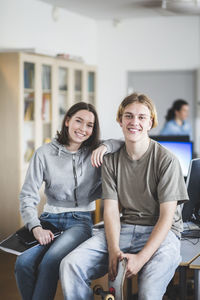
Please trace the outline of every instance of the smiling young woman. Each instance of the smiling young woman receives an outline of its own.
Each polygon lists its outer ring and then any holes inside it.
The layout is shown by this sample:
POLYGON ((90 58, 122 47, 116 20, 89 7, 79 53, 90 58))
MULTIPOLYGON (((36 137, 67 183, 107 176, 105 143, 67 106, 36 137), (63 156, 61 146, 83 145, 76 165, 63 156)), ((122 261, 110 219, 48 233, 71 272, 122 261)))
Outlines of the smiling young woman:
POLYGON ((65 256, 81 243, 91 236, 92 226, 91 211, 95 210, 95 200, 101 197, 101 169, 96 167, 101 165, 103 156, 106 151, 117 151, 123 143, 113 140, 105 142, 100 147, 99 137, 100 131, 98 117, 95 108, 90 104, 81 102, 72 106, 67 112, 63 121, 61 131, 57 133, 57 137, 51 142, 42 146, 36 150, 30 162, 25 181, 20 194, 20 210, 24 223, 33 234, 40 244, 28 250, 18 257, 16 262, 15 269, 16 280, 21 296, 23 300, 54 299, 59 275, 59 266, 62 259, 65 256), (38 218, 37 206, 40 201, 39 189, 44 181, 45 185, 45 192, 47 200, 42 215, 38 218), (53 233, 49 230, 42 229, 41 221, 47 221, 51 223, 64 233, 55 239, 53 233))

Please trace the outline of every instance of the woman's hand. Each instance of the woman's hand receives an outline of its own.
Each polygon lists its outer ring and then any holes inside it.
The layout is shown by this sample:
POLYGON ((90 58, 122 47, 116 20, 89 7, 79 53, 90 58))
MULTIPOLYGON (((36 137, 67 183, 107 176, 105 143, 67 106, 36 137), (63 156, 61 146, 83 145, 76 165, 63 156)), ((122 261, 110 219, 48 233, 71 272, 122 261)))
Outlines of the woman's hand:
POLYGON ((97 167, 101 166, 101 165, 103 161, 103 157, 107 150, 107 147, 104 145, 102 145, 100 146, 92 152, 91 161, 93 167, 97 167))
POLYGON ((50 230, 46 230, 39 226, 36 227, 32 229, 33 234, 36 239, 41 245, 45 245, 49 243, 54 240, 54 235, 50 230))

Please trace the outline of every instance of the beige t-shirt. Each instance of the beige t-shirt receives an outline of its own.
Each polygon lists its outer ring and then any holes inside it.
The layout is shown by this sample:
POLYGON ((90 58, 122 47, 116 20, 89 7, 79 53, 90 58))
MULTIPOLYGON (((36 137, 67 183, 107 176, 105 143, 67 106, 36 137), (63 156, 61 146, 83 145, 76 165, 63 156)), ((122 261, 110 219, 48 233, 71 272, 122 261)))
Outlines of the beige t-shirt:
MULTIPOLYGON (((184 179, 178 159, 169 151, 158 143, 150 139, 150 143, 147 152, 138 160, 133 160, 126 151, 125 145, 117 152, 105 156, 102 171, 102 187, 103 189, 102 198, 107 199, 118 200, 122 208, 122 222, 130 224, 151 226, 156 224, 159 216, 159 208, 161 203, 171 201, 178 201, 179 204, 189 200, 184 179)), ((176 211, 173 222, 172 229, 179 237, 182 227, 181 206, 178 205, 176 211)))

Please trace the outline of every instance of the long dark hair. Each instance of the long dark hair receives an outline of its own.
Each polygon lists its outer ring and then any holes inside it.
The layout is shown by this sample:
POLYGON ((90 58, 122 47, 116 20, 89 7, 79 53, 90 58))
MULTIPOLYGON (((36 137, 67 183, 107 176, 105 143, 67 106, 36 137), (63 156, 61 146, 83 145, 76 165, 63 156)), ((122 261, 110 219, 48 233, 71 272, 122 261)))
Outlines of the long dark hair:
POLYGON ((94 123, 93 131, 91 136, 85 141, 82 143, 81 147, 85 146, 90 147, 91 151, 95 149, 99 145, 100 131, 99 121, 97 113, 95 107, 91 104, 89 104, 84 102, 81 102, 74 104, 66 113, 62 123, 62 127, 60 133, 58 130, 57 133, 57 140, 60 144, 69 146, 70 142, 69 141, 69 136, 68 129, 65 124, 65 123, 68 117, 69 119, 80 110, 85 110, 89 111, 93 113, 95 118, 94 123))
POLYGON ((175 117, 175 111, 180 111, 183 105, 188 105, 188 102, 182 99, 178 99, 174 101, 172 106, 167 112, 167 114, 165 118, 167 122, 168 121, 173 120, 175 117))

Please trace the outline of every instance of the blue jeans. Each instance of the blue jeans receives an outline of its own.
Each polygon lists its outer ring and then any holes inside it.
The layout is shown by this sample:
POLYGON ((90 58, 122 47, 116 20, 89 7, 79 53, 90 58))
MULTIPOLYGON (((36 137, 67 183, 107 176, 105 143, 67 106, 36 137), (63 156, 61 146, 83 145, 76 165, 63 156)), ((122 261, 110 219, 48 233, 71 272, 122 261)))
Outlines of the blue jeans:
MULTIPOLYGON (((94 299, 90 284, 91 280, 96 279, 104 275, 108 272, 108 253, 104 230, 102 229, 97 232, 94 236, 82 244, 63 259, 60 265, 60 278, 64 295, 64 299, 69 300, 74 299, 78 300, 85 299, 90 300, 94 299)), ((173 276, 175 271, 181 260, 180 253, 180 240, 176 237, 174 233, 170 231, 165 239, 159 248, 141 270, 138 275, 138 300, 161 300, 166 290, 168 284, 173 276)), ((142 249, 146 243, 152 231, 153 226, 146 226, 122 224, 120 239, 120 249, 126 253, 136 253, 142 249)))
POLYGON ((49 300, 54 299, 56 291, 59 274, 59 267, 61 260, 75 248, 91 236, 92 228, 91 214, 88 212, 68 212, 66 213, 55 214, 43 213, 40 218, 40 219, 48 221, 64 232, 51 243, 44 246, 38 245, 26 251, 17 258, 15 266, 15 274, 18 287, 23 300, 49 300))

